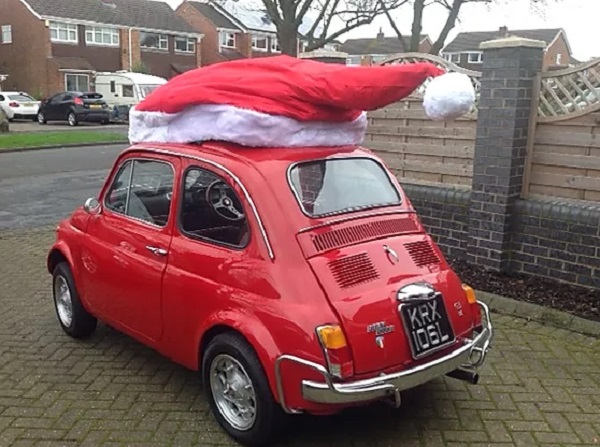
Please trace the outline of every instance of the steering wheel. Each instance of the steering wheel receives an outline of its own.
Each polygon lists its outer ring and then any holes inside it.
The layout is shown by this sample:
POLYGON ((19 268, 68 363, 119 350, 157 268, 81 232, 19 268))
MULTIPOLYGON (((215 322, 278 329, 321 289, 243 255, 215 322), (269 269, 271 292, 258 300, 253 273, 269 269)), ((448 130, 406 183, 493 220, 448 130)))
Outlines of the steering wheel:
POLYGON ((239 221, 245 218, 245 214, 234 206, 234 200, 226 193, 232 189, 222 180, 217 180, 208 187, 206 191, 206 200, 217 215, 229 221, 239 221))

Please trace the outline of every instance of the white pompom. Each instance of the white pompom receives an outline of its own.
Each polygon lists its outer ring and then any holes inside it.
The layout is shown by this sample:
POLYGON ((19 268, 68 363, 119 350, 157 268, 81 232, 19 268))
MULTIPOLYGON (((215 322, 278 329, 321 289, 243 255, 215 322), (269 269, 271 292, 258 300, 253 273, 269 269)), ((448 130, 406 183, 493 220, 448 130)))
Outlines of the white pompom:
POLYGON ((423 105, 429 118, 436 121, 453 120, 469 112, 475 101, 475 90, 468 75, 460 73, 446 73, 433 79, 427 87, 425 91, 423 105))

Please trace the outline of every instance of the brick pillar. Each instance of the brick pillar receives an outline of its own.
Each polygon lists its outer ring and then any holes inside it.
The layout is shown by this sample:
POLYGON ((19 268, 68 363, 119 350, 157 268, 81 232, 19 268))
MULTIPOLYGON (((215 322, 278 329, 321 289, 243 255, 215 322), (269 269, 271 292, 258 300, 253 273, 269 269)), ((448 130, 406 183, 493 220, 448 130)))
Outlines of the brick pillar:
POLYGON ((130 59, 129 52, 130 48, 129 39, 129 31, 126 27, 125 29, 120 29, 119 36, 120 34, 120 59, 121 69, 126 70, 131 70, 132 67, 136 65, 141 61, 140 42, 140 35, 138 30, 131 30, 131 67, 130 64, 130 59))
POLYGON ((472 191, 470 200, 468 245, 467 256, 469 262, 493 271, 507 271, 510 253, 511 225, 514 204, 520 196, 522 190, 529 123, 532 106, 532 95, 536 76, 542 69, 544 42, 513 37, 485 42, 480 47, 483 51, 483 62, 473 169, 472 191))

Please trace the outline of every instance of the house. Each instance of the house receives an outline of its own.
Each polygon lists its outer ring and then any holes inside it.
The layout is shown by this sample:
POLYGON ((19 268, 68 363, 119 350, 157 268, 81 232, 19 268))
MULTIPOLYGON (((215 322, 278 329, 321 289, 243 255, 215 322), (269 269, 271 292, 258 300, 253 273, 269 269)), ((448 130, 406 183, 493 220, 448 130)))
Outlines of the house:
POLYGON ((573 63, 571 49, 565 31, 561 29, 510 30, 506 27, 500 27, 498 31, 472 32, 459 33, 449 44, 444 47, 441 53, 445 59, 465 68, 481 71, 483 59, 483 54, 479 47, 482 42, 512 36, 543 41, 546 45, 543 65, 544 69, 566 68, 573 63))
MULTIPOLYGON (((234 0, 204 1, 184 0, 176 10, 176 13, 198 32, 204 36, 202 42, 202 65, 207 65, 218 62, 243 58, 254 58, 281 54, 281 48, 278 40, 276 27, 265 11, 258 8, 249 7, 234 0)), ((304 52, 308 42, 305 34, 313 24, 307 16, 299 28, 298 45, 298 53, 304 52)), ((334 41, 331 46, 336 46, 334 41)))
POLYGON ((200 41, 202 36, 183 20, 164 2, 145 0, 0 0, 0 27, 2 31, 0 47, 0 71, 10 76, 4 83, 4 89, 23 90, 37 96, 45 96, 60 90, 94 90, 94 75, 97 71, 142 70, 161 77, 168 78, 198 66, 200 61, 200 41))
MULTIPOLYGON (((340 46, 339 51, 348 53, 347 65, 370 65, 375 64, 395 54, 401 53, 405 52, 398 37, 385 37, 381 29, 375 38, 368 38, 348 39, 340 46)), ((428 35, 421 35, 419 39, 419 47, 418 52, 425 53, 430 53, 433 43, 428 35)), ((404 36, 406 43, 410 42, 410 36, 404 36)))

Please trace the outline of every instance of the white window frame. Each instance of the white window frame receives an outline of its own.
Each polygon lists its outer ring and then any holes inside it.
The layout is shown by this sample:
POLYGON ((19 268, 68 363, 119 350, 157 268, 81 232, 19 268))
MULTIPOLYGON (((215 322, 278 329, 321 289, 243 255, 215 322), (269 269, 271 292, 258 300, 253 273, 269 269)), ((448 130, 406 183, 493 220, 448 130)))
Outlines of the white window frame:
POLYGON ((12 42, 12 26, 10 25, 2 25, 1 28, 0 43, 5 44, 11 44, 12 42))
POLYGON ((556 55, 555 64, 557 65, 561 65, 562 58, 562 54, 561 53, 557 53, 556 55))
MULTIPOLYGON (((90 77, 88 74, 82 73, 78 73, 72 72, 74 73, 65 73, 64 76, 64 82, 65 90, 86 92, 90 90, 90 77), (87 78, 87 89, 78 89, 80 88, 72 89, 68 89, 68 85, 67 78, 70 76, 74 76, 78 78, 83 77, 87 78)), ((79 82, 76 82, 77 86, 78 88, 79 86, 79 82)))
POLYGON ((270 40, 270 46, 271 52, 275 53, 279 53, 281 52, 281 48, 277 36, 272 36, 270 40))
POLYGON ((257 34, 253 34, 252 37, 252 50, 262 52, 267 52, 269 49, 269 41, 268 36, 264 35, 257 34), (262 47, 258 46, 258 42, 262 40, 264 40, 264 47, 262 47))
POLYGON ((483 53, 481 52, 469 52, 468 55, 468 63, 471 64, 481 64, 483 61, 483 53))
POLYGON ((86 45, 111 46, 119 46, 120 41, 119 32, 118 28, 99 26, 86 26, 85 31, 85 37, 86 45), (104 42, 104 36, 109 36, 110 43, 104 42), (96 38, 100 33, 100 42, 97 41, 96 38))
POLYGON ((75 24, 60 22, 51 21, 49 25, 51 42, 57 43, 61 43, 76 44, 79 42, 78 37, 78 26, 75 24), (60 35, 61 31, 66 32, 66 39, 61 38, 60 35), (57 33, 55 37, 52 36, 53 32, 57 33), (74 38, 70 37, 74 34, 74 38))
POLYGON ((146 32, 142 31, 140 34, 140 48, 144 50, 168 51, 168 36, 164 34, 157 33, 151 32, 146 32), (142 45, 142 34, 154 35, 158 36, 158 46, 148 46, 142 45))
POLYGON ((220 31, 219 34, 219 46, 225 48, 236 48, 236 33, 232 32, 224 31, 220 31), (231 44, 229 43, 231 40, 231 44))
POLYGON ((461 62, 461 54, 459 53, 449 53, 449 58, 448 60, 453 63, 457 64, 461 62))
POLYGON ((192 54, 196 52, 196 44, 195 39, 187 37, 181 36, 175 36, 175 45, 174 43, 175 52, 182 53, 190 53, 192 54), (177 48, 177 44, 179 40, 179 42, 184 41, 185 41, 185 45, 186 49, 185 50, 181 50, 177 48))

